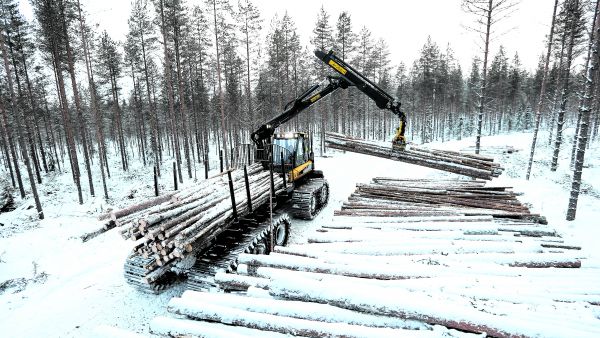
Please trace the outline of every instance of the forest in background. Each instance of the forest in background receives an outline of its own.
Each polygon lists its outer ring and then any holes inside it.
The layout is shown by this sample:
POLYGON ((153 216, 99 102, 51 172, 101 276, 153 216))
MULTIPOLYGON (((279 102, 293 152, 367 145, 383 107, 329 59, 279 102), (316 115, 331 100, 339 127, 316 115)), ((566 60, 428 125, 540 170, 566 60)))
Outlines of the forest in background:
MULTIPOLYGON (((424 43, 419 58, 409 65, 393 61, 386 41, 372 35, 368 27, 354 27, 350 13, 342 12, 334 19, 322 8, 316 12, 310 45, 302 45, 292 16, 264 18, 251 0, 231 1, 133 0, 124 44, 87 24, 88 15, 78 0, 30 0, 35 18, 29 23, 19 11, 19 1, 2 0, 0 11, 2 30, 0 41, 3 63, 0 85, 0 164, 23 198, 28 190, 34 195, 40 218, 44 217, 34 184, 42 182, 44 172, 69 170, 82 204, 84 190, 95 196, 101 188, 105 197, 110 197, 105 183, 113 170, 127 170, 131 161, 139 161, 164 173, 163 158, 174 158, 179 181, 192 176, 193 162, 204 163, 209 154, 224 150, 226 162, 234 148, 250 142, 249 134, 263 122, 283 111, 288 103, 313 84, 323 82, 331 71, 313 55, 313 49, 332 50, 387 92, 397 96, 408 118, 408 139, 419 143, 534 129, 549 130, 549 138, 537 141, 554 144, 556 157, 564 142, 573 142, 571 150, 574 164, 581 140, 563 140, 562 131, 569 126, 577 129, 576 135, 597 140, 600 121, 598 80, 597 53, 590 59, 598 1, 570 0, 556 1, 548 53, 540 49, 540 63, 532 74, 520 64, 518 52, 503 49, 499 31, 493 49, 473 52, 472 67, 462 70, 451 45, 439 46, 431 36, 424 43), (101 177, 92 177, 92 166, 98 166, 101 177), (119 167, 111 167, 109 157, 118 158, 119 167)), ((312 132, 320 142, 318 153, 324 153, 323 132, 334 131, 367 139, 389 140, 399 121, 390 112, 379 110, 370 99, 352 87, 329 97, 282 128, 312 132)), ((474 13, 473 35, 491 36, 496 21, 510 19, 510 10, 518 10, 518 3, 506 0, 464 0, 464 9, 474 13)))

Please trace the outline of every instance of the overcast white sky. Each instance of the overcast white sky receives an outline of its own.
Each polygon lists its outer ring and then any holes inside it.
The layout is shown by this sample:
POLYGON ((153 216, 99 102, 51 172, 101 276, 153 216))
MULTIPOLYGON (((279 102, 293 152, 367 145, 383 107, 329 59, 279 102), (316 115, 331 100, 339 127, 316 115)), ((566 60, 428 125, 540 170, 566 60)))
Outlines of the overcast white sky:
MULTIPOLYGON (((373 34, 374 38, 384 37, 390 47, 391 59, 394 65, 402 61, 409 66, 418 58, 421 49, 429 34, 443 51, 449 42, 463 68, 463 73, 468 73, 473 56, 481 54, 476 34, 466 30, 463 26, 472 23, 472 17, 462 12, 460 6, 461 0, 398 0, 394 1, 376 0, 338 0, 334 1, 314 0, 297 0, 293 1, 275 0, 253 0, 261 10, 264 29, 268 28, 273 17, 276 13, 281 17, 286 11, 294 20, 304 44, 308 44, 316 19, 319 8, 323 6, 330 16, 330 25, 334 28, 338 15, 344 10, 350 13, 355 31, 358 32, 362 26, 367 26, 373 34)), ((496 28, 505 33, 494 41, 492 48, 492 56, 496 54, 499 44, 504 45, 511 59, 517 50, 523 64, 530 71, 536 67, 539 57, 545 51, 544 36, 548 34, 552 11, 553 0, 522 0, 516 12, 496 28)), ((128 28, 127 23, 130 5, 130 0, 80 0, 91 15, 90 20, 99 25, 100 29, 106 29, 113 38, 123 41, 128 28)), ((28 0, 21 0, 23 10, 27 16, 31 17, 28 0)), ((203 0, 188 0, 189 4, 203 0)))

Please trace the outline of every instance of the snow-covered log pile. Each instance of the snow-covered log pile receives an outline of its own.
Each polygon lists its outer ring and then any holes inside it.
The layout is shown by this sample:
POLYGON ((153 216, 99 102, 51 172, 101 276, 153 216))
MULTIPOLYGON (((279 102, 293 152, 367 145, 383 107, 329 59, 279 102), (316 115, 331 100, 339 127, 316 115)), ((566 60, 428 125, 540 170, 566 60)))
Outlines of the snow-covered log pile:
MULTIPOLYGON (((227 174, 221 174, 180 192, 172 194, 167 198, 161 197, 142 203, 143 208, 138 205, 125 209, 134 211, 116 220, 116 224, 120 226, 123 237, 134 240, 143 239, 133 250, 145 258, 155 258, 146 268, 149 272, 177 261, 209 244, 211 240, 229 226, 235 217, 227 174)), ((271 180, 270 173, 259 164, 255 164, 247 168, 250 197, 252 206, 257 207, 264 204, 269 199, 271 180)), ((244 170, 232 170, 231 175, 235 199, 237 216, 241 217, 249 213, 249 209, 244 170)), ((283 182, 279 175, 274 175, 274 186, 276 192, 283 187, 283 182)), ((127 213, 118 210, 117 215, 127 213)))
POLYGON ((454 173, 467 176, 489 180, 500 175, 504 169, 491 157, 445 150, 436 150, 408 145, 405 150, 396 150, 392 149, 391 145, 384 146, 380 143, 368 141, 337 133, 327 132, 325 141, 328 147, 341 150, 365 154, 427 167, 454 173))
MULTIPOLYGON (((270 255, 241 254, 237 274, 218 273, 215 279, 224 290, 246 291, 234 294, 219 294, 188 291, 169 302, 168 311, 176 318, 158 317, 149 324, 153 333, 174 336, 201 335, 205 332, 223 335, 269 336, 277 333, 302 336, 389 337, 415 337, 468 336, 472 333, 498 337, 600 337, 600 321, 597 308, 600 304, 600 274, 597 268, 582 266, 581 248, 566 242, 547 225, 508 220, 483 213, 479 215, 434 215, 417 213, 406 216, 389 217, 352 215, 336 216, 308 237, 308 243, 275 248, 270 255)), ((441 181, 436 184, 457 190, 457 182, 441 181)), ((461 207, 448 204, 448 210, 461 207)))
POLYGON ((512 191, 510 187, 492 186, 486 186, 486 182, 481 180, 429 180, 425 179, 413 180, 378 177, 367 184, 358 184, 356 190, 335 214, 339 216, 385 216, 389 217, 424 216, 490 216, 501 218, 515 219, 532 222, 545 222, 544 218, 537 214, 532 214, 528 208, 520 203, 517 198, 518 194, 512 191))

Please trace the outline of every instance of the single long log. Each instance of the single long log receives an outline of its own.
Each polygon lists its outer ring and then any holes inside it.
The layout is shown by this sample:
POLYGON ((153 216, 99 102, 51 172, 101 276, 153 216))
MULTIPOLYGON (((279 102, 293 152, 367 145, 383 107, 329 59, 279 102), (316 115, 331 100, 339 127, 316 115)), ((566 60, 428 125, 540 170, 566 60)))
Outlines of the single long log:
POLYGON ((366 314, 340 308, 324 304, 312 303, 274 299, 270 299, 240 296, 235 294, 221 293, 198 292, 187 290, 182 295, 180 299, 184 301, 172 300, 168 303, 170 308, 180 307, 184 307, 191 303, 200 306, 203 304, 214 304, 257 313, 264 313, 278 316, 334 323, 342 323, 372 327, 379 327, 397 329, 423 330, 432 329, 427 325, 419 322, 366 314))
POLYGON ((162 196, 161 196, 150 199, 138 204, 127 207, 119 210, 113 211, 98 216, 98 220, 102 221, 103 220, 110 219, 114 221, 118 219, 139 211, 152 207, 170 200, 174 194, 167 194, 162 196))
POLYGON ((438 336, 429 331, 396 329, 389 328, 371 327, 341 323, 333 323, 279 316, 265 313, 259 313, 208 303, 201 303, 175 298, 169 304, 169 311, 174 314, 183 315, 193 318, 249 328, 300 336, 319 337, 430 337, 438 336))
POLYGON ((479 311, 471 306, 468 300, 453 299, 442 294, 433 296, 400 290, 396 290, 391 293, 382 288, 371 287, 367 288, 356 288, 349 285, 332 284, 306 279, 297 278, 275 280, 272 284, 269 292, 274 296, 295 300, 309 301, 328 304, 367 313, 417 320, 475 333, 485 333, 490 336, 501 337, 568 336, 574 335, 590 336, 589 330, 598 331, 591 322, 585 328, 575 327, 565 328, 564 322, 535 321, 535 317, 527 318, 520 316, 501 316, 479 311), (352 297, 348 297, 347 293, 348 287, 354 291, 352 297))
POLYGON ((150 331, 155 334, 172 337, 204 337, 227 338, 241 338, 254 337, 277 338, 284 338, 289 336, 283 334, 240 327, 236 327, 219 323, 215 323, 184 319, 179 319, 160 316, 154 318, 150 323, 150 331))

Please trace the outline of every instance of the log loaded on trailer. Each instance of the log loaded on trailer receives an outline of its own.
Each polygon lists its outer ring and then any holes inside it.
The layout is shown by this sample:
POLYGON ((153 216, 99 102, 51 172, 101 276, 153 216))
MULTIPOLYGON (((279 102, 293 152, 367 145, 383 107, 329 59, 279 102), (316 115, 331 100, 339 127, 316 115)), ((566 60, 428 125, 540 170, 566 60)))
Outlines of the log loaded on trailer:
POLYGON ((123 220, 131 226, 125 235, 136 240, 143 238, 128 256, 124 266, 124 274, 128 283, 145 292, 158 293, 177 281, 187 279, 189 289, 203 289, 214 285, 214 276, 218 270, 232 271, 236 269, 239 253, 268 253, 274 245, 284 246, 287 242, 290 228, 289 214, 295 218, 312 219, 328 203, 329 187, 323 173, 316 169, 311 135, 301 132, 275 133, 277 128, 336 90, 353 86, 373 100, 380 109, 387 109, 401 119, 391 146, 396 149, 404 149, 405 143, 406 116, 400 109, 400 103, 394 98, 335 55, 333 51, 327 53, 317 50, 314 54, 336 72, 337 76, 327 76, 325 85, 314 85, 285 106, 284 112, 264 124, 250 135, 255 147, 256 163, 242 169, 231 169, 227 171, 227 178, 222 174, 175 196, 123 220))

